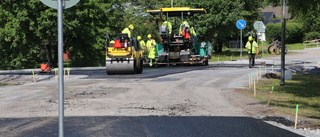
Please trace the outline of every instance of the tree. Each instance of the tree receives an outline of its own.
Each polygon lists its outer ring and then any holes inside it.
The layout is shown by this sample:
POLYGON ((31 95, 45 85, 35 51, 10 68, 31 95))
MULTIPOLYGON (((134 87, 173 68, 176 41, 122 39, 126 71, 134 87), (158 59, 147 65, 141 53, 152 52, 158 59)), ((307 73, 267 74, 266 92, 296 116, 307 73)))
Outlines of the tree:
MULTIPOLYGON (((289 11, 292 15, 293 17, 297 18, 299 22, 303 23, 306 31, 308 32, 312 31, 319 32, 320 30, 320 20, 318 16, 319 16, 320 6, 320 1, 318 0, 285 0, 287 1, 286 5, 289 6, 289 11)), ((282 0, 264 0, 268 3, 272 5, 277 6, 282 5, 282 0)))
MULTIPOLYGON (((53 65, 57 64, 57 12, 56 10, 46 6, 38 0, 23 1, 17 2, 10 0, 1 0, 0 11, 0 38, 1 64, 0 69, 32 68, 37 67, 43 57, 42 52, 53 53, 48 57, 53 59, 53 65)), ((63 16, 64 20, 64 49, 70 51, 72 60, 72 64, 79 66, 92 65, 101 65, 104 61, 105 47, 105 31, 108 29, 111 35, 115 35, 123 26, 123 18, 120 18, 123 13, 119 0, 81 0, 78 4, 68 9, 64 10, 63 16)))
POLYGON ((66 35, 64 45, 65 50, 70 50, 71 60, 71 66, 95 66, 104 64, 105 60, 105 42, 106 31, 107 29, 111 38, 116 36, 117 33, 121 32, 124 27, 124 15, 123 8, 118 0, 81 0, 78 4, 64 12, 64 16, 65 28, 64 30, 66 35))
POLYGON ((39 1, 35 0, 17 2, 10 0, 1 0, 0 11, 0 48, 1 52, 0 57, 1 57, 0 68, 2 69, 25 68, 35 67, 35 62, 39 62, 40 59, 36 59, 39 57, 40 49, 39 45, 41 44, 40 41, 41 37, 37 37, 38 33, 33 31, 37 26, 37 19, 39 16, 38 11, 42 11, 44 7, 39 4, 39 1))

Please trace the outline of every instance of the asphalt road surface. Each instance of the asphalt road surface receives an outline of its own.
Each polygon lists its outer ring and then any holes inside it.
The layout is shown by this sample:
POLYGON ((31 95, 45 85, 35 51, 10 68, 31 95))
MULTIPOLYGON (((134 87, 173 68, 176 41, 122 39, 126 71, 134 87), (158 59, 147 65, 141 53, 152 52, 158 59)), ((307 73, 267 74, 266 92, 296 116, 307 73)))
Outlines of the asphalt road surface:
MULTIPOLYGON (((151 137, 162 137, 237 136, 266 136, 281 137, 288 136, 292 137, 299 136, 316 136, 320 134, 302 133, 292 129, 292 122, 283 127, 258 117, 264 115, 272 115, 268 108, 257 101, 246 97, 234 91, 236 89, 246 89, 248 73, 257 71, 254 69, 250 69, 244 65, 226 65, 222 67, 212 63, 208 67, 196 66, 157 68, 148 68, 140 75, 106 75, 104 68, 71 69, 71 75, 65 77, 64 102, 65 111, 64 132, 65 137, 94 136, 101 136, 120 137, 124 136, 151 137)), ((54 74, 40 74, 35 77, 37 82, 33 83, 33 78, 29 69, 19 71, 1 71, 0 82, 10 84, 0 86, 0 136, 25 136, 53 137, 58 136, 58 82, 54 74)), ((299 56, 300 60, 304 58, 299 56)))
MULTIPOLYGON (((202 137, 211 137, 215 136, 219 137, 223 136, 238 137, 248 136, 271 137, 298 137, 299 135, 266 123, 264 121, 248 117, 235 117, 213 116, 87 116, 79 117, 73 116, 75 117, 66 117, 64 122, 65 126, 64 131, 66 137, 106 136, 117 137, 202 137)), ((35 137, 54 137, 58 136, 58 124, 57 117, 38 117, 36 118, 2 118, 0 123, 7 123, 5 124, 0 124, 2 129, 5 128, 6 130, 1 132, 1 136, 12 136, 35 137), (32 126, 32 128, 27 128, 32 126)))

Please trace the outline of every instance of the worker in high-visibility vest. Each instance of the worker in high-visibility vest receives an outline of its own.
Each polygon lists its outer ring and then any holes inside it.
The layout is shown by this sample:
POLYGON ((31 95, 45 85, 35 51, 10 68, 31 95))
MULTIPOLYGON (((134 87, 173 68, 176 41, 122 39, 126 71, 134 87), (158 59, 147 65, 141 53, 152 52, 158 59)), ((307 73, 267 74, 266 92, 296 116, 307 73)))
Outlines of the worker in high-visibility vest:
POLYGON ((179 36, 183 35, 183 29, 185 29, 189 28, 189 25, 187 21, 182 21, 184 22, 180 25, 179 30, 179 36))
POLYGON ((191 35, 195 37, 196 35, 196 33, 194 27, 191 27, 190 30, 191 35))
POLYGON ((141 36, 137 36, 137 40, 138 40, 140 45, 144 52, 146 49, 146 45, 144 41, 144 39, 143 41, 141 36))
POLYGON ((134 28, 134 27, 131 23, 129 26, 122 31, 122 33, 127 33, 129 38, 131 37, 131 32, 134 28))
POLYGON ((115 42, 114 40, 111 40, 109 44, 109 47, 113 47, 113 46, 115 42))
POLYGON ((164 25, 168 27, 167 30, 168 28, 168 33, 171 34, 172 32, 172 26, 171 22, 167 21, 163 22, 162 25, 163 27, 164 25))
POLYGON ((143 53, 143 58, 145 59, 149 58, 147 57, 148 55, 148 53, 146 44, 144 40, 143 41, 141 36, 138 36, 137 39, 139 42, 141 49, 142 47, 143 53))
POLYGON ((252 36, 249 36, 248 41, 246 44, 246 46, 245 46, 248 51, 249 61, 249 66, 250 68, 254 67, 255 61, 256 52, 257 53, 259 53, 258 46, 258 45, 254 40, 252 36))
POLYGON ((148 51, 148 56, 150 68, 152 66, 156 55, 156 43, 154 39, 153 39, 151 34, 148 34, 148 40, 146 44, 148 51))

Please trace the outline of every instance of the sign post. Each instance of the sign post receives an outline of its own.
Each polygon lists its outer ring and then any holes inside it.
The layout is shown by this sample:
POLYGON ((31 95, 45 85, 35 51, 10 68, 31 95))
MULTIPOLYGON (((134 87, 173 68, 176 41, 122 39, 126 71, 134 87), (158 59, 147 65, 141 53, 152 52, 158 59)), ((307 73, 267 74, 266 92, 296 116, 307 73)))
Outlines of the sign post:
POLYGON ((63 123, 64 119, 64 78, 63 74, 64 70, 63 65, 63 9, 69 8, 78 3, 80 1, 78 0, 41 0, 41 2, 50 7, 56 9, 58 9, 58 19, 57 17, 58 23, 58 76, 59 82, 58 80, 59 98, 59 137, 64 137, 64 127, 63 123))
POLYGON ((240 29, 240 50, 241 48, 240 53, 240 58, 242 61, 242 28, 243 30, 246 26, 246 21, 242 19, 241 19, 237 21, 236 24, 237 28, 240 29))

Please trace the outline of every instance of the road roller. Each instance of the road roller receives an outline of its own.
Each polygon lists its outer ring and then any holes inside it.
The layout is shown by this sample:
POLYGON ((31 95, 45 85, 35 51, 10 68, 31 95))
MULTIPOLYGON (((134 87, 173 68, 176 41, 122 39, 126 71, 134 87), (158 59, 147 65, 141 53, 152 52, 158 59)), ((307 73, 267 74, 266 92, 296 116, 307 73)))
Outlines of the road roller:
POLYGON ((107 30, 106 41, 106 72, 108 75, 121 74, 141 74, 143 71, 143 51, 139 44, 139 43, 135 37, 128 37, 128 33, 119 33, 117 37, 112 40, 110 40, 108 35, 108 31, 107 30))

